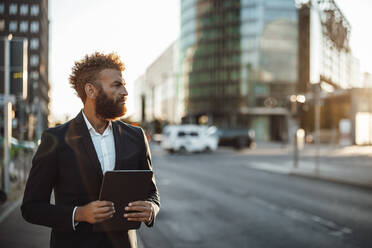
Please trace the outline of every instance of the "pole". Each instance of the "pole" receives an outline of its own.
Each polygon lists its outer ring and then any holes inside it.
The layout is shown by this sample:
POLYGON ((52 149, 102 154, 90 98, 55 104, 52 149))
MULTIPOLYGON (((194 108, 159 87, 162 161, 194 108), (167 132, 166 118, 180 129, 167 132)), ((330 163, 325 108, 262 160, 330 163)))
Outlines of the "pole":
POLYGON ((316 148, 315 161, 315 173, 318 174, 319 172, 319 154, 320 134, 320 89, 320 85, 315 85, 315 90, 314 94, 315 100, 315 116, 314 120, 315 132, 315 144, 316 148))
POLYGON ((12 108, 12 104, 9 97, 10 89, 10 44, 11 36, 4 38, 4 53, 5 57, 4 66, 4 120, 4 151, 3 176, 3 183, 2 187, 5 193, 8 193, 10 188, 9 183, 9 175, 10 153, 11 146, 12 126, 11 127, 12 118, 11 114, 12 108))
POLYGON ((294 163, 293 165, 294 169, 298 168, 299 157, 298 144, 297 130, 297 126, 296 125, 296 129, 294 133, 294 155, 293 153, 294 157, 294 163))

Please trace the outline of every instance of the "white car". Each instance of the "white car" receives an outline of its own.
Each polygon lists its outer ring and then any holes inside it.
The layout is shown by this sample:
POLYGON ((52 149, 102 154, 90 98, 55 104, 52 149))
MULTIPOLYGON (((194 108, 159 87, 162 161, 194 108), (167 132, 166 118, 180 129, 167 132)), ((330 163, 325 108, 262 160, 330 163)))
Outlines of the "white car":
POLYGON ((164 127, 163 132, 163 138, 161 143, 161 147, 166 150, 170 152, 200 152, 204 151, 207 152, 216 150, 218 146, 218 139, 217 128, 213 126, 209 126, 189 124, 183 125, 171 125, 164 127))

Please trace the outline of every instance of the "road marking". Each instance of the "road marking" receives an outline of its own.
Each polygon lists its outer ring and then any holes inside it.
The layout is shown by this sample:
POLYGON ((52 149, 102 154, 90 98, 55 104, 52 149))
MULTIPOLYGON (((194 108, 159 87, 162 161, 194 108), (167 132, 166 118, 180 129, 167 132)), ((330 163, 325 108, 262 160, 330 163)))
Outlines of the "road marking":
POLYGON ((290 170, 290 167, 287 165, 276 165, 272 163, 260 162, 255 162, 252 164, 246 164, 247 167, 255 169, 261 170, 278 173, 281 174, 289 174, 290 170))
POLYGON ((278 205, 273 204, 260 198, 256 197, 250 197, 249 199, 259 205, 267 208, 274 212, 281 214, 290 218, 296 220, 306 223, 314 223, 330 231, 327 233, 332 236, 340 237, 351 234, 353 232, 351 228, 346 227, 339 225, 332 221, 303 211, 298 209, 292 208, 283 208, 278 205))

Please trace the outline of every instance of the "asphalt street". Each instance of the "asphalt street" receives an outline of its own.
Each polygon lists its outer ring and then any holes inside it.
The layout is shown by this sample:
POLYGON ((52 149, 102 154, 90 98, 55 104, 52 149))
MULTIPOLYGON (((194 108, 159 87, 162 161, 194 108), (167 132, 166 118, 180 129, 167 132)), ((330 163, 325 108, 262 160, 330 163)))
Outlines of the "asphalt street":
MULTIPOLYGON (((153 162, 161 197, 162 206, 154 229, 142 228, 139 233, 146 248, 154 247, 275 247, 372 247, 372 206, 371 189, 363 188, 324 181, 280 174, 254 169, 256 163, 268 163, 275 164, 288 163, 291 159, 291 155, 275 154, 250 154, 250 152, 238 152, 231 150, 225 150, 209 154, 171 155, 161 151, 159 147, 153 147, 153 162)), ((343 164, 365 162, 361 160, 341 158, 331 162, 343 164)), ((331 158, 324 158, 321 162, 326 163, 331 158)))
MULTIPOLYGON (((292 157, 288 154, 245 150, 239 152, 228 149, 222 149, 214 153, 200 154, 170 155, 155 145, 152 149, 154 169, 161 197, 162 207, 154 227, 149 229, 143 225, 138 233, 144 248, 175 248, 198 247, 202 248, 237 247, 261 248, 294 247, 372 247, 372 189, 341 184, 260 170, 258 165, 268 164, 281 166, 290 163, 292 157)), ((27 224, 20 215, 19 207, 0 223, 0 248, 27 247, 49 247, 49 228, 27 224)), ((345 166, 355 164, 366 167, 372 158, 331 158, 326 156, 321 158, 321 164, 330 162, 345 166)), ((303 157, 300 159, 310 161, 311 157, 303 157)))

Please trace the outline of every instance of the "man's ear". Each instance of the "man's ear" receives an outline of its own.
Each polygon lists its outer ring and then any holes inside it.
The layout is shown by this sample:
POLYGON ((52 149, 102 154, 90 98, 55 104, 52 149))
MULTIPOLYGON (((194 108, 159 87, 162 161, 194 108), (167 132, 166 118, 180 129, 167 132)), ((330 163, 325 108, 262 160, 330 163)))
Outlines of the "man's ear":
POLYGON ((95 99, 97 94, 97 89, 94 85, 90 83, 86 83, 84 88, 85 90, 86 96, 92 99, 95 99))

